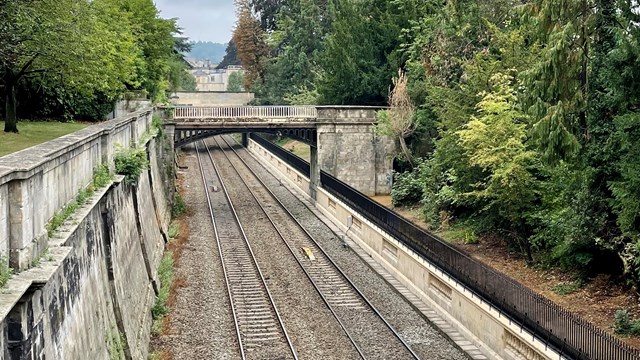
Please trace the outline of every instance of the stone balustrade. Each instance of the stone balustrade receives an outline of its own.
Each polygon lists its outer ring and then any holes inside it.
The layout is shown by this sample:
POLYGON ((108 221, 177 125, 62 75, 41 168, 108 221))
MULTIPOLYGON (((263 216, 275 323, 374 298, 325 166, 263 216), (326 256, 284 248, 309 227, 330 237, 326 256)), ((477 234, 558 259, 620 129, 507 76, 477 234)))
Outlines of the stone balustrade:
POLYGON ((316 107, 312 106, 205 106, 201 107, 175 107, 173 117, 175 122, 186 121, 191 121, 199 119, 207 120, 220 119, 240 118, 259 119, 280 119, 284 118, 291 119, 313 119, 317 118, 317 112, 316 107))

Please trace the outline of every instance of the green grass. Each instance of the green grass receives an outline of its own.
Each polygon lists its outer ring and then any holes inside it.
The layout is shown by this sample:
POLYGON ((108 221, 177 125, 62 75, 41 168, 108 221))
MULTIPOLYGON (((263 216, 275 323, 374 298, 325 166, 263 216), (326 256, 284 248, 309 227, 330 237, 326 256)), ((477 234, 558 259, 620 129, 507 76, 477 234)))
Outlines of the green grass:
POLYGON ((18 127, 19 133, 17 134, 4 132, 4 122, 0 120, 0 157, 56 138, 76 131, 86 127, 88 124, 72 123, 50 122, 19 122, 18 127))
POLYGON ((299 157, 308 161, 310 160, 310 146, 301 142, 295 144, 295 146, 291 144, 296 140, 284 138, 276 142, 280 146, 285 148, 293 153, 299 157))

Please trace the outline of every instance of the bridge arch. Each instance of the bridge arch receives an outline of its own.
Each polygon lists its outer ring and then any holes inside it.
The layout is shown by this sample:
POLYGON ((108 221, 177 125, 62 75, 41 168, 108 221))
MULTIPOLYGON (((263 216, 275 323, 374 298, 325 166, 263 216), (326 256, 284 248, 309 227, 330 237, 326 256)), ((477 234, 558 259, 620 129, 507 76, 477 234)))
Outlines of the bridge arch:
POLYGON ((314 147, 317 146, 317 132, 315 128, 303 128, 299 129, 291 128, 257 128, 234 128, 212 129, 176 129, 174 137, 174 147, 179 148, 190 143, 217 135, 240 133, 246 134, 249 133, 265 133, 288 137, 302 142, 314 147))

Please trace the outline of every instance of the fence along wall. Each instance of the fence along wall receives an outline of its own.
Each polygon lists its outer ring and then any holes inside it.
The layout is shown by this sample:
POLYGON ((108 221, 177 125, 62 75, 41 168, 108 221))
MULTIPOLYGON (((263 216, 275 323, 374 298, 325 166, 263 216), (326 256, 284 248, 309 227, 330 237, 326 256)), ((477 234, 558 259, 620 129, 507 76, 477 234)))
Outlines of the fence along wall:
MULTIPOLYGON (((323 172, 321 181, 323 188, 319 190, 316 205, 330 218, 346 231, 347 217, 351 216, 361 224, 359 232, 350 231, 367 251, 425 301, 429 303, 462 332, 475 339, 480 348, 489 346, 503 359, 556 359, 563 358, 613 360, 628 360, 640 358, 638 352, 539 295, 459 252, 334 178, 323 172)), ((276 145, 251 143, 250 149, 268 163, 277 164, 286 160, 265 156, 266 146, 271 150, 276 145)), ((302 173, 281 170, 285 165, 275 166, 285 176, 296 180, 302 173)), ((306 192, 308 183, 293 181, 306 192)))

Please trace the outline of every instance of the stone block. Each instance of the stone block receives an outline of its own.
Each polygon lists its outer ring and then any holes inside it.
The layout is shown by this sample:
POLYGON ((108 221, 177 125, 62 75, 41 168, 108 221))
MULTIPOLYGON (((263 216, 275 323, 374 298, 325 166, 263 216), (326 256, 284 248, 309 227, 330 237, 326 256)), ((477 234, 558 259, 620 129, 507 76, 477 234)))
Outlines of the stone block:
POLYGON ((8 192, 9 188, 8 184, 3 184, 5 185, 0 185, 0 259, 4 259, 4 261, 8 261, 9 251, 9 194, 8 192))

